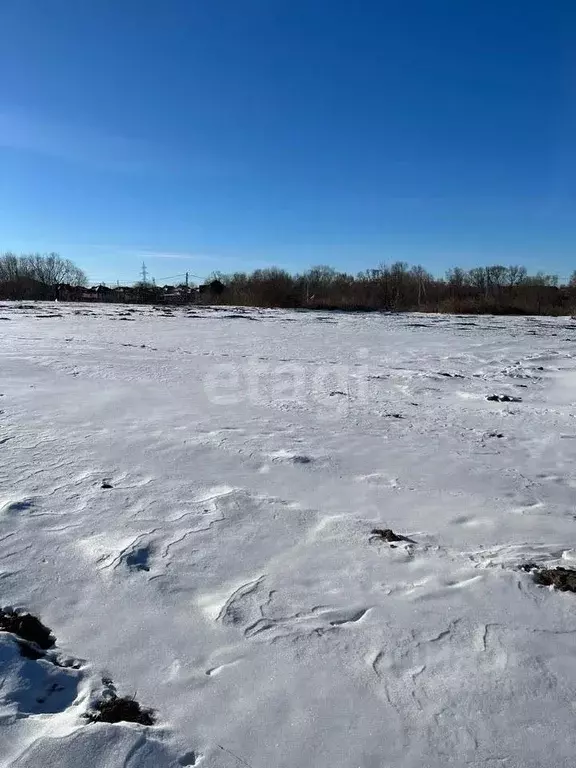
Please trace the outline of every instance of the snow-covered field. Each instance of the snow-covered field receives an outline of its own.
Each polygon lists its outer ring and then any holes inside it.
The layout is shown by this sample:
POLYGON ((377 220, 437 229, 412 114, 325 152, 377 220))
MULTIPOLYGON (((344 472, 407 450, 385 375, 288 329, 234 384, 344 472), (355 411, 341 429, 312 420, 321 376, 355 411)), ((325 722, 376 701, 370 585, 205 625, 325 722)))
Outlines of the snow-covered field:
POLYGON ((21 658, 12 635, 0 632, 0 767, 5 768, 162 768, 197 764, 205 768, 569 767, 576 763, 576 595, 544 589, 518 567, 526 562, 576 565, 576 323, 568 319, 312 313, 202 308, 164 310, 106 305, 4 303, 0 305, 0 605, 30 610, 52 629, 58 641, 50 659, 21 658), (155 726, 88 724, 82 715, 103 689, 103 677, 157 713, 155 726), (391 544, 371 534, 372 528, 390 529, 412 540, 391 544), (487 402, 493 394, 520 397, 522 402, 487 402))

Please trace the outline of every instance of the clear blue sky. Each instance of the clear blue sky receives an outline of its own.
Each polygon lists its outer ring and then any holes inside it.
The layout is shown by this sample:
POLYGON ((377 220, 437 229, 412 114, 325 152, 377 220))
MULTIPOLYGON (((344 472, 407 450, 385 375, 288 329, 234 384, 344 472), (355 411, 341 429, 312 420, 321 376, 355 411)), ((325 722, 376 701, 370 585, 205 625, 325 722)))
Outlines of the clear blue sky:
POLYGON ((568 275, 576 266, 576 1, 566 0, 214 0, 5 0, 0 3, 0 250, 55 250, 83 265, 92 280, 135 280, 143 257, 152 275, 161 278, 185 272, 201 275, 276 264, 295 271, 320 262, 353 271, 397 259, 422 264, 437 274, 454 264, 517 263, 568 275))

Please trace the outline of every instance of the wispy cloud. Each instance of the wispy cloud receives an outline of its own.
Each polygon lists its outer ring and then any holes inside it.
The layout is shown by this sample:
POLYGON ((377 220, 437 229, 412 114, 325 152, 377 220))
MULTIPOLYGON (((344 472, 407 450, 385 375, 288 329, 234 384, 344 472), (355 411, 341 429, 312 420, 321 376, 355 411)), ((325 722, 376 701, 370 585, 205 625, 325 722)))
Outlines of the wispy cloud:
POLYGON ((226 261, 226 257, 220 255, 195 252, 173 251, 167 251, 160 249, 138 248, 125 247, 119 248, 109 247, 108 250, 118 254, 125 258, 132 258, 136 260, 150 262, 152 263, 156 260, 185 262, 207 264, 218 264, 226 261))
POLYGON ((0 105, 0 148, 33 153, 98 170, 130 174, 151 172, 190 177, 196 179, 216 178, 221 179, 242 175, 246 170, 245 162, 212 153, 209 148, 198 145, 177 147, 143 139, 136 136, 121 135, 73 121, 63 121, 21 109, 0 105))
POLYGON ((210 268, 233 269, 238 268, 242 269, 246 268, 250 269, 263 268, 278 264, 278 260, 264 259, 256 255, 247 253, 241 254, 231 254, 196 252, 177 252, 149 249, 117 249, 122 256, 129 257, 152 264, 155 260, 170 261, 180 261, 195 262, 205 269, 210 268))
POLYGON ((158 165, 158 150, 142 140, 107 134, 82 125, 55 121, 20 110, 0 108, 0 147, 35 153, 104 170, 133 173, 149 170, 158 165))
POLYGON ((223 257, 212 254, 198 253, 177 253, 150 251, 139 251, 139 254, 145 257, 156 259, 158 259, 192 261, 220 261, 223 257))
POLYGON ((209 253, 197 251, 171 250, 135 245, 122 245, 95 243, 69 243, 65 244, 68 249, 73 248, 83 251, 92 251, 98 253, 105 253, 109 255, 117 255, 122 257, 148 261, 158 260, 167 260, 209 263, 237 262, 245 259, 247 255, 235 254, 209 253))

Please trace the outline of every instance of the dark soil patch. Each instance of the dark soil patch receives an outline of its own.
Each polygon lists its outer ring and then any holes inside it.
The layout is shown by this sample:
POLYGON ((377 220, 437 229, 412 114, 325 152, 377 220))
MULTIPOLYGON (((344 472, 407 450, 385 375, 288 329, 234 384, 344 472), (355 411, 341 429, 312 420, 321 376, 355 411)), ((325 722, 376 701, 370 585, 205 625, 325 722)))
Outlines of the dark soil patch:
POLYGON ((292 462, 296 464, 308 464, 312 463, 312 458, 308 456, 304 455, 298 455, 293 457, 292 458, 292 462))
POLYGON ((456 373, 443 372, 439 372, 439 375, 444 377, 453 378, 464 379, 465 377, 464 375, 456 373))
POLYGON ((386 529, 374 528, 371 532, 371 539, 376 539, 388 542, 389 543, 402 542, 406 542, 414 544, 417 542, 407 537, 397 534, 390 529, 386 529))
POLYGON ((52 647, 55 643, 55 639, 50 629, 43 625, 41 621, 33 615, 26 613, 20 613, 11 609, 5 610, 0 609, 0 630, 12 633, 22 640, 35 644, 41 649, 46 650, 52 647))
POLYGON ((98 701, 95 706, 94 710, 84 716, 91 722, 100 722, 109 723, 128 722, 135 723, 146 726, 154 725, 155 719, 153 710, 142 709, 139 703, 133 699, 128 697, 119 697, 112 695, 111 697, 98 701))
POLYGON ((406 419, 404 418, 406 417, 399 413, 385 413, 384 416, 388 418, 401 419, 406 419))
POLYGON ((576 592, 576 570, 562 567, 558 567, 551 569, 543 569, 535 571, 534 576, 536 583, 545 586, 552 586, 560 591, 567 592, 576 592))
POLYGON ((505 436, 501 433, 497 432, 492 432, 488 433, 487 437, 494 438, 502 438, 505 436))
POLYGON ((347 393, 344 392, 339 390, 334 390, 336 391, 331 391, 329 394, 330 397, 337 396, 347 396, 347 393))
POLYGON ((486 401, 499 402, 522 402, 522 398, 514 396, 503 394, 505 395, 499 395, 495 394, 486 397, 486 401))

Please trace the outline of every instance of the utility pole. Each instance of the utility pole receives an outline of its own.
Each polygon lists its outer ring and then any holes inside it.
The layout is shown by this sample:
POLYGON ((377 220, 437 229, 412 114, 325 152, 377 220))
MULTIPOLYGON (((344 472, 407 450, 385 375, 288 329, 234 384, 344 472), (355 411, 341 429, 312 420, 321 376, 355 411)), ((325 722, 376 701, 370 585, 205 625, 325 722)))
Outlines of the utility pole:
POLYGON ((141 271, 143 284, 147 284, 147 269, 145 264, 143 261, 141 271))

